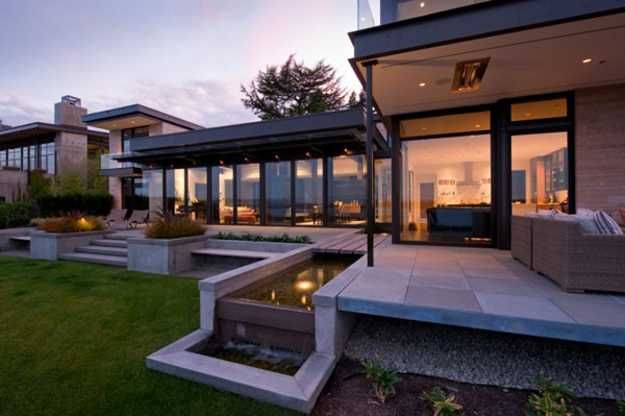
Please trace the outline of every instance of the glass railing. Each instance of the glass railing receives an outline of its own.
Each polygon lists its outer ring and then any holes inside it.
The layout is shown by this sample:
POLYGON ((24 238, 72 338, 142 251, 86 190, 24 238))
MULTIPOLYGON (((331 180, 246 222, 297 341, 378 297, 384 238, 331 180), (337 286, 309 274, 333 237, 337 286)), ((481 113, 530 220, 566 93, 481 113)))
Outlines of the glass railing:
POLYGON ((492 0, 357 0, 358 29, 363 29, 379 25, 412 18, 424 16, 471 5, 486 2, 492 0))
POLYGON ((131 168, 142 168, 143 166, 137 163, 131 162, 121 162, 115 159, 125 154, 121 153, 116 153, 114 154, 104 154, 100 156, 100 169, 103 170, 124 169, 131 168))

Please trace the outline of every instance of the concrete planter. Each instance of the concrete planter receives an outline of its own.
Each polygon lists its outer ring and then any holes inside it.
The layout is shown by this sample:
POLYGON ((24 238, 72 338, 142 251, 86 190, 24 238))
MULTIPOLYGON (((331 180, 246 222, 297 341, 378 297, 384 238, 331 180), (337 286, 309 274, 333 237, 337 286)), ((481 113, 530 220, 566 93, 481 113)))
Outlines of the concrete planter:
POLYGON ((88 245, 93 240, 98 239, 112 232, 107 230, 103 231, 80 232, 70 233, 50 233, 37 230, 30 234, 31 237, 30 250, 32 258, 36 259, 57 260, 61 254, 73 252, 77 247, 88 245))
POLYGON ((277 242, 255 241, 231 240, 210 238, 207 241, 206 247, 213 248, 236 250, 257 251, 276 253, 284 253, 293 250, 312 246, 312 244, 290 243, 277 242))
POLYGON ((136 238, 127 240, 128 246, 128 270, 162 274, 173 274, 189 270, 193 267, 192 251, 204 248, 209 237, 205 235, 196 236, 171 239, 136 238))

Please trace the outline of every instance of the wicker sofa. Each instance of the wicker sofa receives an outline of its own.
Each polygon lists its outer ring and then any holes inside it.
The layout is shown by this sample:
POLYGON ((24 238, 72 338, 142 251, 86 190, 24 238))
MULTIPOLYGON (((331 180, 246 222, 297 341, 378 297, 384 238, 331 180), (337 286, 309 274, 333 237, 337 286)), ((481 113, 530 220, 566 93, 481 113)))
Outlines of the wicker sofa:
POLYGON ((511 221, 511 253, 512 257, 518 260, 530 268, 533 268, 532 253, 532 244, 533 218, 525 216, 512 216, 511 221))
MULTIPOLYGON (((523 225, 531 229, 531 264, 536 271, 548 277, 557 283, 564 290, 570 292, 599 291, 625 292, 625 235, 582 234, 580 225, 576 222, 556 220, 545 218, 529 218, 530 225, 526 221, 523 225)), ((517 256, 526 255, 526 246, 523 242, 517 244, 517 256)), ((518 235, 523 239, 527 232, 527 228, 523 228, 521 233, 515 235, 513 229, 513 241, 518 235)), ((521 223, 516 219, 517 227, 521 223)))

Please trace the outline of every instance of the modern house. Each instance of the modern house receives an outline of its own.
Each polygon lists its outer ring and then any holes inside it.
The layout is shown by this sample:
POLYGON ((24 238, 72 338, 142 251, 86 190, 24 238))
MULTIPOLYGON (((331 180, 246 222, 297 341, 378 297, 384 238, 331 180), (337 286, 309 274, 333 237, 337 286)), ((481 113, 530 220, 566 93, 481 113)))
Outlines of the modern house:
POLYGON ((200 126, 190 122, 139 104, 127 106, 83 115, 82 120, 87 125, 109 131, 109 154, 101 155, 100 174, 109 177, 109 192, 114 196, 114 207, 128 209, 148 209, 148 190, 146 182, 143 178, 141 165, 136 163, 120 163, 115 159, 122 154, 129 151, 129 143, 132 138, 148 137, 200 129, 200 126))
MULTIPOLYGON (((391 230, 394 243, 469 245, 509 248, 511 215, 555 209, 573 214, 578 207, 610 210, 625 204, 625 167, 621 162, 625 153, 625 59, 612 41, 625 38, 625 3, 621 1, 552 1, 528 0, 435 2, 406 0, 382 0, 374 3, 380 17, 372 15, 370 1, 358 1, 359 23, 368 26, 349 34, 355 49, 351 62, 376 108, 372 136, 375 160, 375 221, 391 230)), ((242 224, 312 226, 362 226, 367 221, 366 113, 360 108, 293 118, 206 129, 153 114, 151 120, 170 123, 183 132, 161 129, 158 137, 144 137, 124 129, 132 127, 129 121, 114 128, 112 123, 133 114, 149 117, 136 108, 130 107, 85 116, 84 122, 111 130, 112 137, 133 136, 124 146, 112 144, 116 168, 104 171, 125 178, 138 177, 137 163, 142 165, 141 186, 121 185, 123 195, 142 194, 142 208, 188 213, 210 224, 242 224)))
POLYGON ((54 107, 54 123, 36 122, 13 127, 0 125, 0 201, 13 201, 27 191, 31 171, 41 171, 50 176, 69 174, 77 174, 86 181, 89 172, 89 160, 94 160, 99 154, 108 152, 108 133, 87 129, 81 118, 88 110, 81 106, 81 99, 65 95, 54 107))

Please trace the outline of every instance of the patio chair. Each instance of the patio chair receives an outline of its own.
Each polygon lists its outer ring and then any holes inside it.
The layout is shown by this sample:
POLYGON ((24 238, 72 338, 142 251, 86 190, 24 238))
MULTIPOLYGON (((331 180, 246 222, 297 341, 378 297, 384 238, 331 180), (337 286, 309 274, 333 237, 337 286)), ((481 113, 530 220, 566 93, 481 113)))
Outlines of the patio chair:
POLYGON ((128 217, 127 223, 129 228, 136 228, 140 225, 144 224, 147 225, 149 217, 149 210, 134 210, 129 218, 128 217))
POLYGON ((125 221, 127 217, 128 211, 123 209, 113 208, 110 212, 108 216, 104 220, 107 227, 110 228, 114 225, 120 225, 125 226, 125 221))

